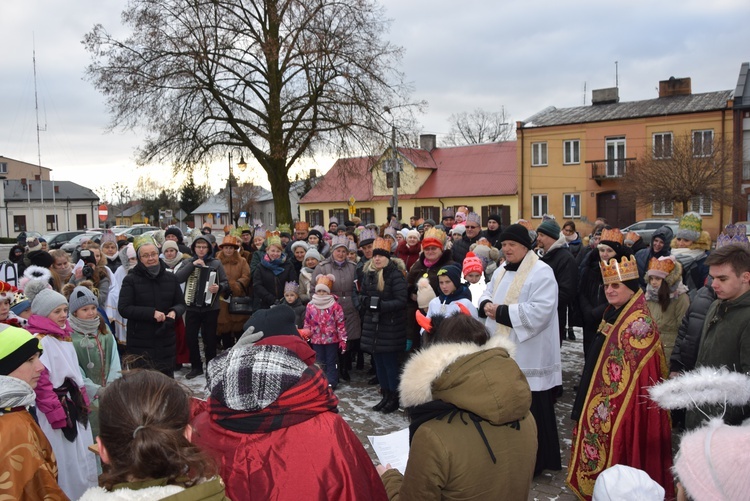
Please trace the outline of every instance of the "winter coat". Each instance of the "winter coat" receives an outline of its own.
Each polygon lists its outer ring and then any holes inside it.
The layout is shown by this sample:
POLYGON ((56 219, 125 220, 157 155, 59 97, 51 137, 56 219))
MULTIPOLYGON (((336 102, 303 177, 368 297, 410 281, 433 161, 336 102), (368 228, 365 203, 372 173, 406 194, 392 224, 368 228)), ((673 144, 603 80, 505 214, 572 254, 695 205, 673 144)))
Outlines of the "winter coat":
MULTIPOLYGON (((224 269, 232 296, 239 297, 245 297, 249 295, 251 278, 249 266, 246 261, 238 252, 234 252, 231 257, 226 257, 223 252, 219 254, 219 259, 224 269)), ((229 314, 229 302, 222 300, 219 301, 220 311, 217 326, 217 335, 229 333, 239 333, 243 332, 243 325, 250 316, 233 314, 229 314)))
POLYGON ((311 297, 311 285, 312 277, 314 270, 307 267, 303 267, 300 272, 299 277, 299 298, 305 306, 310 301, 311 297))
MULTIPOLYGON (((696 367, 726 367, 731 371, 746 373, 750 372, 750 290, 734 300, 715 300, 707 312, 696 362, 696 367)), ((738 425, 750 416, 750 404, 740 407, 731 405, 709 406, 702 406, 701 410, 689 409, 686 416, 686 427, 690 430, 695 428, 708 418, 703 413, 712 416, 722 416, 725 423, 732 425, 738 425)))
POLYGON ((415 315, 418 308, 417 301, 412 299, 412 294, 417 294, 417 282, 426 274, 429 280, 431 286, 436 296, 440 293, 437 274, 441 267, 452 264, 456 264, 453 259, 453 255, 451 250, 445 250, 441 256, 435 264, 428 268, 424 263, 424 253, 420 254, 418 261, 409 269, 406 277, 408 297, 407 306, 407 338, 412 341, 414 348, 418 348, 420 340, 420 329, 417 324, 415 315))
POLYGON ((679 327, 676 341, 669 362, 671 372, 689 371, 694 370, 707 313, 711 305, 717 299, 714 291, 710 284, 701 288, 693 298, 686 313, 683 318, 679 327))
POLYGON ((665 225, 659 228, 652 234, 651 241, 651 246, 634 252, 639 273, 639 282, 641 289, 645 291, 647 284, 645 278, 645 274, 648 268, 648 263, 652 257, 661 257, 671 255, 672 251, 671 247, 671 243, 673 239, 673 232, 671 228, 665 225), (658 253, 653 253, 653 243, 655 238, 659 238, 664 244, 662 250, 658 253))
POLYGON ((711 238, 707 231, 702 231, 698 239, 692 243, 690 247, 686 249, 682 248, 674 248, 676 241, 671 242, 673 246, 672 253, 683 268, 682 282, 688 287, 691 297, 697 292, 697 290, 704 286, 709 273, 709 268, 705 263, 710 251, 711 245, 711 238))
POLYGON ((564 327, 565 324, 566 312, 568 306, 576 297, 578 277, 578 270, 573 256, 567 246, 564 234, 551 246, 549 250, 543 253, 540 258, 542 261, 552 268, 558 287, 558 318, 564 327))
POLYGON ((147 501, 165 499, 172 501, 230 501, 225 494, 225 486, 223 480, 217 476, 187 488, 181 485, 166 485, 166 479, 161 479, 129 482, 116 485, 111 492, 99 486, 88 490, 79 501, 147 501))
POLYGON ((314 500, 386 500, 385 491, 371 460, 357 437, 339 413, 329 411, 317 413, 299 423, 260 433, 244 433, 221 427, 217 416, 212 415, 207 402, 193 400, 192 442, 216 461, 226 485, 227 496, 234 500, 253 501, 277 500, 281 501, 314 500))
POLYGON ((458 240, 453 242, 453 245, 451 250, 453 259, 459 266, 462 266, 463 261, 467 253, 469 252, 470 246, 484 236, 481 230, 476 237, 470 238, 465 234, 458 240))
MULTIPOLYGON (((229 295, 230 289, 226 274, 220 260, 215 258, 214 252, 209 240, 203 236, 199 236, 193 241, 192 245, 193 253, 196 242, 201 241, 208 243, 209 247, 208 253, 203 259, 205 266, 209 268, 209 272, 216 272, 216 282, 219 286, 219 290, 215 293, 212 301, 210 305, 200 306, 187 306, 187 310, 201 312, 206 311, 217 310, 221 307, 219 297, 229 295)), ((195 268, 194 262, 199 259, 195 254, 190 261, 181 266, 179 270, 174 274, 182 285, 186 283, 195 268)))
POLYGON ((508 354, 514 350, 512 344, 501 336, 495 336, 483 346, 467 343, 440 343, 432 345, 417 353, 405 364, 400 386, 400 402, 409 410, 438 400, 461 409, 458 415, 431 418, 420 425, 413 434, 405 477, 394 469, 386 471, 382 477, 390 500, 438 499, 463 501, 496 499, 519 500, 528 498, 536 458, 537 442, 537 428, 530 411, 531 391, 524 375, 508 354))
POLYGON ((334 302, 331 307, 323 309, 318 309, 312 302, 307 304, 304 322, 304 328, 310 330, 310 343, 322 345, 327 344, 337 344, 342 341, 346 342, 347 338, 343 310, 339 303, 334 302))
POLYGON ((363 281, 360 285, 360 290, 357 301, 363 320, 361 343, 361 350, 370 354, 393 352, 403 352, 406 347, 406 311, 407 291, 404 264, 400 259, 392 258, 383 270, 384 290, 377 291, 378 271, 374 268, 372 259, 363 267, 363 281), (373 308, 374 302, 373 297, 378 297, 377 308, 373 308))
POLYGON ((286 304, 291 307, 294 311, 295 315, 295 323, 298 329, 302 329, 304 325, 304 321, 306 309, 306 305, 301 301, 300 297, 296 297, 298 298, 292 303, 288 303, 285 298, 280 300, 279 300, 278 304, 286 304))
POLYGON ((119 295, 118 310, 121 316, 127 320, 127 352, 132 355, 146 355, 158 370, 170 370, 174 368, 176 348, 175 328, 169 328, 166 322, 157 322, 154 318, 155 311, 161 311, 166 315, 171 311, 175 311, 175 318, 182 316, 186 308, 183 294, 176 275, 168 272, 164 263, 160 261, 160 271, 156 277, 151 276, 141 261, 124 277, 119 295))
POLYGON ((666 311, 662 311, 662 308, 658 301, 647 301, 651 317, 659 328, 660 338, 662 342, 666 359, 669 360, 674 348, 677 336, 678 329, 690 305, 690 301, 687 294, 683 293, 670 301, 666 311))
POLYGON ((491 231, 488 229, 481 232, 480 236, 486 238, 489 242, 491 246, 500 249, 501 247, 500 235, 502 234, 502 229, 500 226, 497 230, 491 231))
POLYGON ((408 272, 411 268, 418 259, 421 252, 421 247, 418 242, 415 246, 408 246, 405 240, 400 242, 394 255, 405 263, 405 268, 408 272))
POLYGON ((317 276, 321 274, 334 274, 335 280, 331 293, 336 296, 343 309, 345 318, 347 337, 349 341, 360 339, 361 335, 361 323, 358 311, 355 307, 352 298, 354 286, 354 281, 356 277, 356 265, 348 260, 341 265, 337 264, 331 257, 323 261, 314 269, 309 294, 313 294, 317 276))
POLYGON ((604 294, 601 270, 599 264, 600 260, 598 251, 594 248, 585 257, 579 269, 578 296, 580 309, 584 325, 584 329, 589 328, 595 329, 601 321, 604 310, 608 304, 606 297, 604 294))
POLYGON ((580 236, 580 234, 576 232, 573 241, 567 241, 569 249, 574 258, 577 258, 582 249, 582 242, 580 236))
POLYGON ((43 498, 52 501, 62 501, 68 499, 58 484, 58 466, 49 441, 27 409, 35 403, 35 392, 25 381, 9 376, 0 376, 0 452, 0 470, 3 474, 0 484, 0 499, 30 500, 43 498))
MULTIPOLYGON (((297 281, 298 277, 291 262, 285 260, 282 264, 283 270, 281 274, 275 275, 272 270, 259 263, 252 277, 253 293, 256 300, 257 307, 261 309, 267 309, 274 305, 276 301, 283 298, 285 283, 291 281, 297 281)), ((265 252, 261 252, 260 255, 265 256, 265 252)), ((258 252, 253 254, 260 254, 258 252)))

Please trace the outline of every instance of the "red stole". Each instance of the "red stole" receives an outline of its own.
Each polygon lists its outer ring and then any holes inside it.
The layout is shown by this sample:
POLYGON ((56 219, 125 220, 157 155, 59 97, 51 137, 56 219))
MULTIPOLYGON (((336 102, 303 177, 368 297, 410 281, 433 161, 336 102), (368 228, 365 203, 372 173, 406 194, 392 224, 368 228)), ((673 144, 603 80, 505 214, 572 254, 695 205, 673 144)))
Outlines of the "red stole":
POLYGON ((567 482, 575 494, 582 499, 590 499, 597 476, 605 469, 616 464, 622 464, 643 470, 666 490, 666 499, 674 497, 673 480, 670 469, 672 465, 671 448, 671 422, 668 412, 659 408, 648 396, 647 388, 667 377, 668 370, 657 326, 651 318, 643 293, 639 290, 628 303, 612 325, 602 321, 599 331, 607 337, 599 355, 579 420, 573 431, 573 444, 567 482))

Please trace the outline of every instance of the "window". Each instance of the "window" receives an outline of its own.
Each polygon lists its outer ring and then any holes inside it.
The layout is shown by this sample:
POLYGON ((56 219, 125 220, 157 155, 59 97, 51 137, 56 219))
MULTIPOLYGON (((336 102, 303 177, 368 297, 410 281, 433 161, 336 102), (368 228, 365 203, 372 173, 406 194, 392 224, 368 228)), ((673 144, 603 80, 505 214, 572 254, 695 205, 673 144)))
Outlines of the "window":
POLYGON ((542 218, 543 214, 547 213, 547 195, 532 195, 532 218, 542 218))
POLYGON ((607 166, 606 177, 621 177, 625 175, 626 142, 624 137, 618 137, 616 138, 610 138, 606 139, 606 154, 607 166))
POLYGON ((563 142, 564 150, 564 164, 580 164, 580 140, 567 140, 563 142))
POLYGON ((356 214, 361 220, 363 225, 371 224, 375 222, 374 219, 374 210, 371 208, 361 208, 356 210, 356 214))
MULTIPOLYGON (((397 215, 398 221, 402 221, 402 209, 404 208, 400 205, 397 209, 397 215)), ((388 207, 387 214, 388 221, 390 221, 391 216, 393 213, 393 209, 392 207, 388 207)))
POLYGON ((547 165, 547 142, 541 142, 539 143, 532 143, 532 166, 543 166, 547 165))
POLYGON ((700 131, 693 131, 693 157, 703 157, 710 156, 713 152, 713 130, 704 130, 700 131))
MULTIPOLYGON (((393 174, 391 173, 386 173, 386 180, 387 188, 392 189, 393 187, 393 174)), ((398 171, 396 174, 395 172, 396 180, 396 187, 400 189, 400 174, 398 171)))
POLYGON ((487 206, 481 206, 481 218, 483 227, 487 227, 488 219, 489 215, 496 215, 500 216, 501 222, 501 226, 505 228, 510 225, 510 207, 506 205, 491 205, 487 206))
POLYGON ((701 215, 712 215, 712 202, 711 197, 707 196, 696 196, 691 201, 691 211, 696 212, 701 215))
POLYGON ((581 214, 581 198, 580 193, 572 193, 568 194, 564 194, 564 218, 580 218, 581 214))
POLYGON ((57 229, 57 223, 56 219, 57 219, 55 215, 47 215, 46 218, 46 227, 47 231, 56 231, 57 229))
POLYGON ((0 162, 0 174, 6 174, 8 173, 8 169, 7 162, 0 162))
POLYGON ((76 229, 79 230, 85 230, 87 227, 87 215, 85 214, 76 214, 76 229))
POLYGON ((305 220, 309 223, 311 227, 323 224, 323 210, 306 210, 305 213, 305 220))
POLYGON ((667 159, 672 157, 672 135, 671 131, 666 133, 659 133, 653 134, 653 159, 667 159))
POLYGON ((673 201, 654 201, 652 209, 652 214, 655 216, 664 216, 673 215, 673 201))
POLYGON ((441 222, 442 218, 440 207, 427 206, 423 206, 420 211, 422 219, 431 219, 439 223, 441 222))
POLYGON ((339 225, 343 225, 348 219, 348 209, 340 209, 329 209, 329 222, 331 217, 335 217, 339 225))
POLYGON ((20 215, 22 216, 14 216, 13 220, 14 226, 14 231, 19 232, 26 231, 26 219, 25 215, 20 215))

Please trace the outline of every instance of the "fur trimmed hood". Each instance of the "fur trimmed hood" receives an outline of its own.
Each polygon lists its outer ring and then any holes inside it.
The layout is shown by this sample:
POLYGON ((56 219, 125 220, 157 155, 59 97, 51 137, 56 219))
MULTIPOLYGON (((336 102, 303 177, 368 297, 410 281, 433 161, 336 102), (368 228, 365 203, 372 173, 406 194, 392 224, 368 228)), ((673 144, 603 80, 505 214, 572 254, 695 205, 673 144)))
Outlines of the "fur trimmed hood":
POLYGON ((441 400, 473 413, 494 424, 502 424, 524 417, 529 411, 531 403, 531 393, 527 380, 512 357, 515 352, 515 344, 500 336, 493 336, 483 347, 470 343, 437 343, 417 352, 405 365, 400 386, 401 403, 406 407, 411 407, 435 400, 441 400))

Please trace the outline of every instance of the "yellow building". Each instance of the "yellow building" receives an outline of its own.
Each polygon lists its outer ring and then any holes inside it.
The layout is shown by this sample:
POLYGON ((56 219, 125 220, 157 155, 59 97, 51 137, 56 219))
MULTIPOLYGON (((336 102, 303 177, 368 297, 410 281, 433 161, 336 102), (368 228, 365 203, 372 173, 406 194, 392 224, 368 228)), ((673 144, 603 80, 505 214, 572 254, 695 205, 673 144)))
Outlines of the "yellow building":
MULTIPOLYGON (((395 175, 398 200, 398 219, 405 223, 412 217, 430 219, 440 223, 443 209, 465 205, 482 216, 482 225, 486 226, 487 217, 492 214, 500 215, 504 226, 517 219, 516 142, 504 142, 437 149, 434 135, 424 135, 420 137, 420 148, 397 148, 397 156, 402 170, 395 175)), ((392 150, 388 149, 380 156, 339 159, 319 183, 300 200, 300 215, 312 225, 328 226, 332 216, 341 222, 350 218, 350 207, 363 224, 373 223, 381 225, 388 222, 392 211, 393 185, 394 175, 388 171, 392 160, 392 150)))
MULTIPOLYGON (((559 221, 572 219, 581 225, 583 231, 589 230, 597 217, 604 217, 614 227, 624 227, 644 218, 680 218, 683 208, 668 202, 639 199, 634 203, 622 197, 622 182, 630 164, 644 155, 651 155, 655 158, 668 158, 678 137, 691 137, 697 155, 712 148, 715 138, 723 138, 727 145, 732 143, 732 91, 726 91, 692 94, 690 78, 661 81, 657 99, 620 103, 617 88, 594 90, 592 105, 564 109, 548 108, 517 124, 519 191, 519 215, 538 226, 544 213, 554 214, 559 221)), ((701 213, 704 228, 715 238, 723 226, 731 222, 731 206, 699 195, 691 200, 689 209, 701 213)), ((731 189, 732 167, 730 162, 726 169, 727 189, 731 189)))

